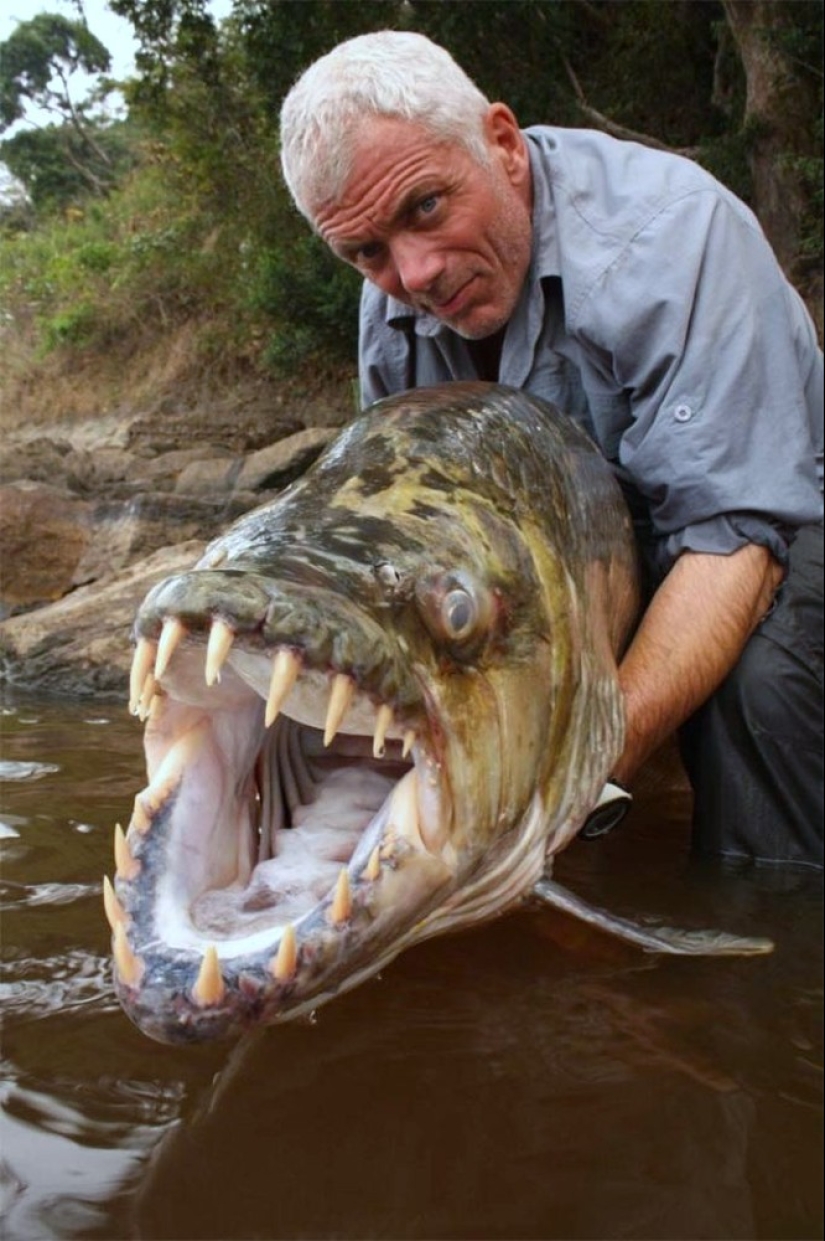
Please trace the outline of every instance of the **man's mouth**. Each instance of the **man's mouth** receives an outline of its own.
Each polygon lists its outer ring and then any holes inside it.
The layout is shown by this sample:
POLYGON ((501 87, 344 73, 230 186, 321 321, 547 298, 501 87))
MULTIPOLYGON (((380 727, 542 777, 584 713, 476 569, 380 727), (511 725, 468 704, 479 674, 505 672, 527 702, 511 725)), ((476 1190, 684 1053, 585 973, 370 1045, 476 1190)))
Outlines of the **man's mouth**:
POLYGON ((473 275, 446 298, 435 296, 426 299, 426 309, 432 314, 441 319, 455 318, 466 306, 469 300, 471 287, 475 284, 477 276, 473 275))

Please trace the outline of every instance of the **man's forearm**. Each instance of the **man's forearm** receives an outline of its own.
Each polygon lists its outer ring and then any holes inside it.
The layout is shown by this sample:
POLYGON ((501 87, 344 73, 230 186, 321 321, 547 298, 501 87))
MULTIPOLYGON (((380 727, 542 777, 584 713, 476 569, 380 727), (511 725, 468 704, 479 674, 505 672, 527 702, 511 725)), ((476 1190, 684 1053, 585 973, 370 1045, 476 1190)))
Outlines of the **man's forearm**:
POLYGON ((683 553, 657 591, 620 666, 620 681, 625 698, 627 729, 625 749, 613 773, 622 783, 629 783, 645 759, 712 694, 737 661, 750 634, 767 611, 783 572, 766 548, 750 544, 727 556, 698 553, 683 553))

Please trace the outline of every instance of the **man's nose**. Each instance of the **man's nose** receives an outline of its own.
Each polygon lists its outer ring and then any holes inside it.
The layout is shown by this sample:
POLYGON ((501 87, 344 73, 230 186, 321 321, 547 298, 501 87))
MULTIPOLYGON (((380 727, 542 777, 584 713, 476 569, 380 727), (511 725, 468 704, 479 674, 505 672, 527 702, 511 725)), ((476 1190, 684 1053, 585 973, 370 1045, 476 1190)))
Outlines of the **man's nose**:
POLYGON ((407 293, 414 295, 425 293, 435 285, 443 272, 443 263, 440 252, 429 239, 423 236, 409 236, 401 238, 396 238, 391 247, 393 264, 400 284, 407 293))

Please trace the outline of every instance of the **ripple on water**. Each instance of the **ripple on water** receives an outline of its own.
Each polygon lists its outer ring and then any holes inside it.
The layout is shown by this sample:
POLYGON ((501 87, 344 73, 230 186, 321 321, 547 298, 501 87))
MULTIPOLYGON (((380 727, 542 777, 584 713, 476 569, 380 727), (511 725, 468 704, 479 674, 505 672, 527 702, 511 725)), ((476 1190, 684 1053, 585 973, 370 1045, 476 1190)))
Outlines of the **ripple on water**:
POLYGON ((37 958, 23 957, 4 963, 0 975, 0 1000, 7 1016, 36 1020, 53 1014, 87 1008, 102 1012, 116 1009, 117 1005, 112 992, 110 959, 78 948, 59 955, 37 958))
POLYGON ((4 1200, 4 1238, 8 1241, 30 1241, 34 1237, 84 1237, 100 1226, 105 1216, 105 1204, 135 1178, 153 1146, 179 1116, 182 1094, 180 1083, 116 1082, 109 1078, 80 1082, 67 1078, 45 1082, 25 1075, 11 1077, 0 1089, 7 1158, 0 1172, 0 1191, 4 1200))
POLYGON ((60 771, 60 766, 56 764, 31 761, 0 760, 0 781, 15 782, 35 780, 60 771))
POLYGON ((8 881, 0 884, 0 912, 7 912, 15 908, 68 905, 78 900, 99 896, 101 890, 101 884, 75 883, 20 884, 8 881))

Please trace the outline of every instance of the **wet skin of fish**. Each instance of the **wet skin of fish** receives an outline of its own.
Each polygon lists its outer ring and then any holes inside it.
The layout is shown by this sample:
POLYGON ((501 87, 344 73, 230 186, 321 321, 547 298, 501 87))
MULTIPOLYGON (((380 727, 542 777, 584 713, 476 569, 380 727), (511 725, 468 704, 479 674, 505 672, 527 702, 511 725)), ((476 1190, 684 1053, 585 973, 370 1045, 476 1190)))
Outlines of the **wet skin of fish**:
POLYGON ((386 399, 350 424, 304 477, 272 502, 246 515, 210 546, 198 566, 153 588, 138 613, 130 706, 146 720, 147 787, 137 796, 127 833, 115 829, 115 885, 103 885, 113 937, 116 990, 127 1013, 146 1034, 169 1043, 211 1038, 304 1014, 381 970, 397 954, 421 940, 495 917, 537 891, 550 901, 655 951, 759 952, 766 941, 635 927, 587 906, 549 879, 548 862, 573 839, 600 795, 623 744, 623 714, 615 667, 639 611, 635 558, 630 519, 611 471, 586 436, 555 408, 521 392, 493 385, 456 383, 386 399))

